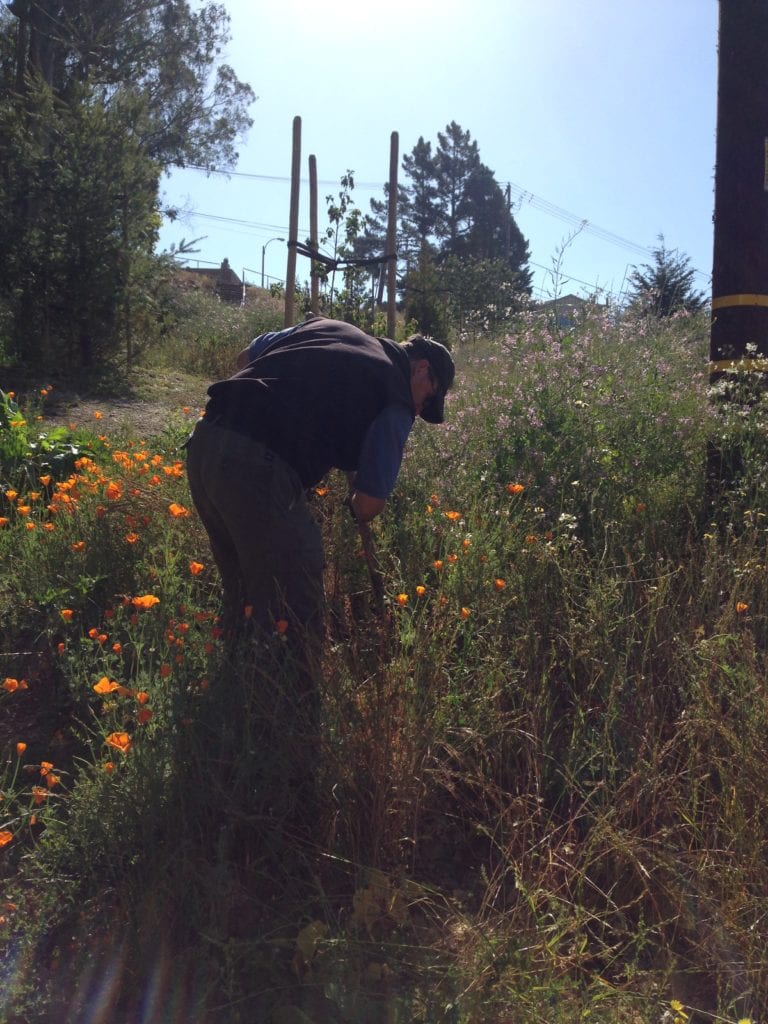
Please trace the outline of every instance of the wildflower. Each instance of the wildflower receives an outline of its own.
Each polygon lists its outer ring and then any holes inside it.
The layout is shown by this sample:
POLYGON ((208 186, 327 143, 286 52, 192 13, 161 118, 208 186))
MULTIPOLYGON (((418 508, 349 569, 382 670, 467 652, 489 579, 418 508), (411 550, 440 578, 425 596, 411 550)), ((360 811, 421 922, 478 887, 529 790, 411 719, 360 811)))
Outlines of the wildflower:
POLYGON ((41 777, 48 775, 55 765, 52 762, 42 761, 40 765, 40 773, 41 777))
POLYGON ((51 772, 46 775, 46 783, 49 790, 55 786, 60 784, 61 780, 59 776, 51 772))
POLYGON ((134 607, 144 609, 148 609, 160 603, 160 599, 154 595, 146 594, 147 595, 137 596, 130 599, 134 607))
POLYGON ((182 505, 174 502, 167 507, 169 512, 172 517, 177 518, 186 517, 190 515, 189 510, 182 505))
POLYGON ((26 530, 31 532, 35 530, 37 525, 33 522, 26 522, 25 525, 26 530))
POLYGON ((460 611, 460 617, 465 620, 468 619, 471 613, 470 609, 467 607, 462 607, 460 611))
POLYGON ((524 491, 524 485, 517 483, 508 483, 506 486, 506 491, 512 495, 518 495, 524 491))
POLYGON ((122 644, 119 642, 114 642, 111 649, 114 653, 119 654, 122 652, 122 644))
POLYGON ((471 538, 467 537, 462 542, 462 547, 465 551, 469 550, 472 544, 471 538))
POLYGON ((138 691, 135 695, 137 702, 141 705, 145 705, 149 700, 149 696, 148 692, 144 691, 138 691))
POLYGON ((194 560, 189 562, 189 570, 192 575, 196 576, 203 572, 205 568, 204 564, 194 560))
POLYGON ((97 420, 101 420, 103 417, 103 413, 100 411, 94 411, 93 416, 93 418, 97 420))
POLYGON ((7 845, 12 841, 14 837, 12 832, 7 830, 2 830, 0 833, 0 847, 3 847, 7 845))
POLYGON ((415 592, 418 597, 424 596, 426 592, 426 587, 422 585, 417 585, 415 588, 415 592))
POLYGON ((451 521, 458 521, 461 517, 461 513, 457 511, 445 511, 444 516, 451 521))
POLYGON ((185 415, 189 415, 190 411, 191 411, 189 406, 183 406, 182 409, 182 413, 185 415))
POLYGON ((105 738, 105 743, 109 746, 123 753, 129 752, 132 746, 132 741, 130 735, 126 732, 114 732, 105 738))
POLYGON ((181 477, 183 474, 183 467, 181 462, 177 461, 171 466, 163 466, 163 471, 167 476, 176 477, 181 477))
POLYGON ((444 564, 442 560, 438 559, 433 562, 433 568, 438 572, 442 570, 444 564))
POLYGON ((399 593, 396 599, 399 606, 403 607, 407 606, 409 598, 407 593, 399 593))
POLYGON ((23 755, 27 748, 27 743, 22 741, 18 741, 16 745, 17 756, 20 757, 23 755))
POLYGON ((497 591, 501 591, 505 589, 506 585, 506 581, 501 578, 495 578, 494 585, 497 591))
POLYGON ((153 716, 153 712, 148 708, 142 707, 137 714, 137 720, 138 724, 142 725, 146 724, 150 721, 153 716))
POLYGON ((134 532, 130 532, 124 536, 125 541, 129 544, 135 544, 140 538, 138 534, 134 532))
POLYGON ((738 614, 743 614, 747 612, 749 608, 748 604, 744 602, 736 602, 735 609, 738 614))
POLYGON ((167 678, 172 674, 172 669, 170 665, 166 663, 160 665, 159 674, 161 678, 167 678))
POLYGON ((46 531, 51 532, 55 530, 55 526, 52 522, 47 522, 43 524, 43 529, 46 531))
POLYGON ((450 554, 447 556, 447 560, 449 564, 454 564, 456 563, 458 559, 458 555, 456 554, 450 554))
POLYGON ((0 517, 0 528, 4 527, 8 525, 9 519, 6 517, 0 517))
POLYGON ((78 553, 85 549, 85 542, 81 540, 74 543, 70 545, 72 551, 78 553))
POLYGON ((103 765, 103 770, 108 774, 112 774, 114 770, 115 766, 112 761, 108 761, 103 765))
POLYGON ((316 494, 320 497, 326 496, 328 492, 328 488, 319 486, 314 489, 316 494))
POLYGON ((36 806, 40 806, 48 797, 48 790, 38 785, 32 786, 32 794, 33 800, 36 806))
POLYGON ((65 608, 60 610, 60 614, 61 618, 66 622, 68 622, 72 620, 74 613, 72 609, 65 608))
POLYGON ((106 487, 105 494, 108 500, 115 501, 119 500, 122 496, 122 488, 120 484, 111 480, 106 487))
POLYGON ((253 611, 253 605, 244 605, 243 614, 244 618, 249 619, 252 617, 253 611))
POLYGON ((525 536, 525 544, 532 545, 536 543, 538 538, 535 534, 529 534, 525 536))
POLYGON ((66 649, 66 644, 60 641, 57 645, 57 652, 59 655, 63 655, 65 653, 66 649))
POLYGON ((636 513, 640 514, 645 511, 647 505, 643 502, 637 502, 635 509, 636 513))
POLYGON ((19 680, 15 678, 6 677, 1 687, 8 692, 14 692, 28 688, 26 680, 23 679, 19 680))
POLYGON ((98 629, 96 627, 92 627, 88 632, 88 636, 92 639, 96 639, 99 633, 98 629))
POLYGON ((275 629, 278 634, 282 636, 286 633, 289 627, 289 622, 284 619, 280 619, 275 622, 275 629))
POLYGON ((109 680, 108 676, 103 676, 93 687, 94 691, 99 694, 107 694, 119 689, 120 684, 113 680, 109 680))
POLYGON ((52 477, 50 474, 44 474, 39 477, 39 481, 45 488, 50 484, 52 477))

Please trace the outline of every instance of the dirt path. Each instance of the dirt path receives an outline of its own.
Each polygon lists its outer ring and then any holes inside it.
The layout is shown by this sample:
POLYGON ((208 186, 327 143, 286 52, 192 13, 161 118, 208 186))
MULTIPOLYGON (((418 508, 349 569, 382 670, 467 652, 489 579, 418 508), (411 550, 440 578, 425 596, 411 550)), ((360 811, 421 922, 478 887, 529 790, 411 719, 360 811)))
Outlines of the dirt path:
MULTIPOLYGON (((73 425, 109 435, 128 433, 147 438, 160 434, 171 424, 187 420, 192 424, 205 404, 208 382, 176 372, 143 370, 134 372, 127 386, 119 393, 105 389, 98 389, 98 393, 81 392, 69 384, 53 382, 43 407, 45 425, 73 425)), ((25 391, 28 395, 31 389, 27 387, 25 391)))

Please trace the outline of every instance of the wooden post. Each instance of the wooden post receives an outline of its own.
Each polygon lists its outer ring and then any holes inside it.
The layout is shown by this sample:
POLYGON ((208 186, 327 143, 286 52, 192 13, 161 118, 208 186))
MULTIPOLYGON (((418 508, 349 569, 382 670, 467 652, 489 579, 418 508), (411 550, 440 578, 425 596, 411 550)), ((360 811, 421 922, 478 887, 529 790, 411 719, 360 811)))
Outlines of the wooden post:
MULTIPOLYGON (((317 167, 315 155, 309 155, 310 216, 310 246, 314 251, 318 251, 318 205, 317 182, 317 167)), ((310 281, 311 289, 311 309, 314 314, 319 313, 319 280, 316 265, 316 261, 312 261, 310 281)))
POLYGON ((285 289, 285 306, 284 327, 293 326, 294 318, 294 299, 296 275, 296 246, 298 231, 299 194, 300 186, 301 128, 301 117, 295 116, 293 122, 293 140, 289 229, 287 265, 285 289))
POLYGON ((387 266, 388 270, 387 336, 395 340, 396 326, 396 275, 397 263, 396 246, 397 238, 396 234, 397 218, 397 188, 399 147, 398 132, 391 132, 388 204, 387 253, 389 257, 387 266))
POLYGON ((768 2, 746 2, 742 0, 720 0, 719 27, 717 117, 712 295, 712 323, 710 345, 710 375, 715 378, 735 359, 746 359, 745 367, 762 371, 768 370, 768 167, 768 2))

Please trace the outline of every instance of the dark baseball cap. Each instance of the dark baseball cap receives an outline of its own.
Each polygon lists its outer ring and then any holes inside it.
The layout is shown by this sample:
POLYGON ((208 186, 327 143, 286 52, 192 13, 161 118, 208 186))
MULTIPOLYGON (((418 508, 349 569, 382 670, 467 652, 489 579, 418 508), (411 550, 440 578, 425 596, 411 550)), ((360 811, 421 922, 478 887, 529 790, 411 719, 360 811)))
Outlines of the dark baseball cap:
POLYGON ((432 423, 444 423, 444 406, 445 396, 452 386, 455 378, 455 365, 449 350, 442 344, 421 335, 412 335, 403 345, 408 349, 409 360, 426 359, 429 363, 438 385, 438 390, 425 405, 420 414, 425 421, 432 423))

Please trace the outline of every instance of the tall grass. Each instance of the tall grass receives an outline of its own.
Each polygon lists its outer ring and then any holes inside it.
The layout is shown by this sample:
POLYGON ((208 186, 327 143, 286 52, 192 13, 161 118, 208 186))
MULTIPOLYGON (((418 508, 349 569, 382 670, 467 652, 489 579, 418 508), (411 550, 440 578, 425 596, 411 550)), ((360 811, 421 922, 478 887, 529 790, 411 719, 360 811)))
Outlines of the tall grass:
POLYGON ((4 498, 0 536, 3 690, 2 875, 6 889, 0 1019, 7 1021, 446 1021, 684 1021, 699 1012, 759 1020, 768 1001, 766 949, 766 596, 765 407, 760 397, 718 405, 706 394, 706 326, 698 319, 616 323, 594 316, 562 336, 524 319, 506 336, 457 352, 459 370, 444 429, 417 424, 397 488, 373 532, 388 591, 383 613, 372 599, 366 564, 343 504, 344 482, 333 478, 313 498, 328 546, 329 637, 320 673, 321 727, 317 746, 296 711, 290 637, 283 633, 225 648, 217 626, 218 582, 181 473, 184 417, 162 438, 107 438, 61 480, 4 498), (713 451, 737 468, 727 480, 712 481, 713 451))

